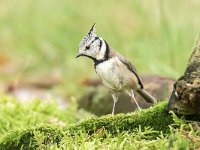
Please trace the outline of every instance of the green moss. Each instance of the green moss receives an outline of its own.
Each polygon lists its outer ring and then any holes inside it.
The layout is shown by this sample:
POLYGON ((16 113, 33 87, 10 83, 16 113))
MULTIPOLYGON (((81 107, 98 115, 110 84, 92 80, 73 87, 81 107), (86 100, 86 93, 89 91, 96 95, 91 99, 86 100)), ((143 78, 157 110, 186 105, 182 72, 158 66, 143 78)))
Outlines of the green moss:
POLYGON ((175 149, 196 149, 200 146, 197 141, 198 141, 200 136, 198 124, 195 122, 190 124, 186 124, 186 121, 182 119, 177 117, 173 112, 172 115, 165 112, 165 108, 168 102, 162 102, 148 109, 135 112, 127 114, 112 115, 108 115, 100 117, 92 117, 90 118, 70 126, 62 126, 58 124, 50 124, 42 123, 38 125, 28 126, 23 129, 16 128, 16 131, 10 131, 2 137, 0 139, 0 150, 8 150, 12 149, 16 150, 21 149, 26 149, 30 150, 37 149, 134 149, 168 149, 166 148, 175 149))
POLYGON ((67 125, 78 122, 79 121, 89 116, 90 114, 86 112, 77 110, 74 106, 71 106, 64 109, 61 109, 58 105, 54 100, 50 101, 47 102, 39 99, 35 99, 31 100, 28 102, 24 103, 12 97, 5 96, 0 94, 0 139, 5 134, 13 130, 22 129, 34 126, 38 124, 44 123, 45 124, 63 124, 67 125))
POLYGON ((63 138, 65 142, 75 139, 83 135, 82 140, 89 138, 95 133, 95 137, 100 131, 103 131, 100 138, 104 137, 105 138, 108 134, 112 136, 116 136, 120 134, 125 132, 129 134, 137 131, 139 126, 141 131, 145 131, 148 127, 152 128, 153 132, 147 132, 151 134, 149 134, 148 139, 154 139, 160 135, 160 132, 155 131, 161 131, 165 133, 169 132, 169 126, 173 121, 172 116, 165 112, 166 102, 162 102, 151 108, 128 114, 110 115, 99 117, 93 117, 76 124, 66 127, 47 125, 44 124, 23 130, 18 130, 14 132, 11 132, 1 139, 0 144, 0 149, 19 149, 22 147, 25 149, 34 149, 40 147, 40 148, 46 145, 51 145, 62 146, 63 138))
POLYGON ((76 132, 80 130, 84 130, 88 132, 88 133, 92 133, 99 129, 104 128, 112 133, 115 133, 119 131, 132 131, 139 126, 143 127, 142 128, 146 127, 150 127, 155 130, 164 132, 165 133, 169 131, 168 125, 172 123, 172 118, 165 110, 165 108, 167 104, 167 102, 161 102, 155 106, 148 109, 146 109, 132 113, 126 114, 119 114, 114 116, 112 115, 108 115, 100 117, 93 117, 89 119, 83 121, 70 127, 69 130, 72 132, 76 132))
POLYGON ((35 149, 38 147, 42 147, 42 145, 50 145, 54 143, 56 143, 58 144, 61 139, 62 136, 63 138, 63 135, 60 130, 60 126, 50 125, 40 125, 28 129, 15 131, 8 133, 3 139, 0 144, 0 149, 11 149, 16 150, 22 148, 32 150, 30 149, 35 149))

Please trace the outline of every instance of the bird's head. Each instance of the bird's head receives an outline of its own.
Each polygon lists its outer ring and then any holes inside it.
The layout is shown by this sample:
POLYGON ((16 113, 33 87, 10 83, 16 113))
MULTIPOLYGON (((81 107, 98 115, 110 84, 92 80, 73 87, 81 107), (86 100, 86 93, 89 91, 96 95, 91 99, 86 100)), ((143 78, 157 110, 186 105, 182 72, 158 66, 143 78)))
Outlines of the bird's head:
POLYGON ((95 23, 91 28, 89 32, 84 36, 79 45, 79 54, 75 57, 85 56, 90 58, 94 60, 102 59, 104 56, 104 52, 105 46, 106 48, 105 42, 102 38, 97 36, 96 34, 95 23))

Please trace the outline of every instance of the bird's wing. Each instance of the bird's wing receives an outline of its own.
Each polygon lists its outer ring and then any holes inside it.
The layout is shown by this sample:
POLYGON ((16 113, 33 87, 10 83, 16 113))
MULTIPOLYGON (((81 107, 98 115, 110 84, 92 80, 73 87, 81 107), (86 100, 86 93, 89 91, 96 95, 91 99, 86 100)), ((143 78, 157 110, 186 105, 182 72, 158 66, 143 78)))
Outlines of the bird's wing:
POLYGON ((136 68, 130 63, 132 62, 130 62, 125 58, 121 55, 118 54, 117 56, 122 63, 136 76, 138 80, 138 83, 142 89, 143 87, 143 85, 141 80, 138 74, 137 73, 136 68))

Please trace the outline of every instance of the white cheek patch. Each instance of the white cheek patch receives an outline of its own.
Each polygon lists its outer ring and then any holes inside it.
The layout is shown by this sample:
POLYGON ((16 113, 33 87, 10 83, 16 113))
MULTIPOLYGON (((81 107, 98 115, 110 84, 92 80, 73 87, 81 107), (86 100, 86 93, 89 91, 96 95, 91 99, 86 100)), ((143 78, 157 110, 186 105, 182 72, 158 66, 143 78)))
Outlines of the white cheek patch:
MULTIPOLYGON (((98 60, 103 59, 106 51, 106 47, 105 42, 102 41, 102 45, 101 49, 99 49, 99 51, 96 56, 97 61, 98 60)), ((97 44, 97 48, 99 48, 99 44, 98 46, 97 44)))

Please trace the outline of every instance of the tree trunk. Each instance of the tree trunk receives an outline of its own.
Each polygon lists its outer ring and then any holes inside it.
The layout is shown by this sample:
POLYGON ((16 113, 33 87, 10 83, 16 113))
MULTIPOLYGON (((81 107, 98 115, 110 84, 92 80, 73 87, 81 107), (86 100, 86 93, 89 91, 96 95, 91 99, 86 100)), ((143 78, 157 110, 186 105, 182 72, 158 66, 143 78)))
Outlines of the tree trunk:
POLYGON ((179 78, 174 85, 174 88, 170 98, 168 106, 168 110, 171 110, 177 114, 182 115, 188 116, 193 115, 199 115, 200 113, 200 34, 199 37, 195 47, 191 55, 186 69, 184 75, 179 78))

